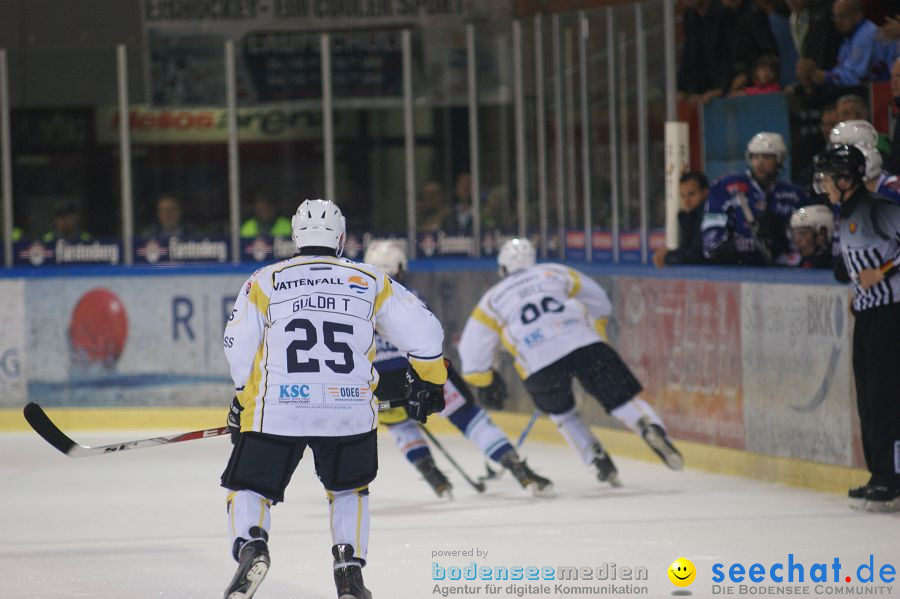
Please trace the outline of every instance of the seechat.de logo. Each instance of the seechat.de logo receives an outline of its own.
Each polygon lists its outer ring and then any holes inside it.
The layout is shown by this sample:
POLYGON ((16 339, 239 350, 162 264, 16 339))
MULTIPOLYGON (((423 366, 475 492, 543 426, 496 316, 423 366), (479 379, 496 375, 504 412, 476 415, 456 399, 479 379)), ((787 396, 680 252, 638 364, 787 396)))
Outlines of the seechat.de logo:
POLYGON ((351 289, 360 294, 364 293, 368 290, 369 284, 366 280, 359 276, 354 276, 348 277, 348 284, 351 289))

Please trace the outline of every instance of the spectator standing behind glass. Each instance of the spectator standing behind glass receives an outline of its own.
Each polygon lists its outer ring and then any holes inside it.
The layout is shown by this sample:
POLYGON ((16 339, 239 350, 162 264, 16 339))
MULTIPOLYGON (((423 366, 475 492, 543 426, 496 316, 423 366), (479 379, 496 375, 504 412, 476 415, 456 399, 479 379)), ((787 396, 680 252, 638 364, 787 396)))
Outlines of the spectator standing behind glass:
POLYGON ((279 215, 277 203, 266 193, 257 191, 254 195, 253 209, 255 215, 243 223, 240 230, 240 236, 244 238, 250 238, 263 235, 270 236, 290 237, 292 233, 291 223, 286 217, 279 215))
POLYGON ((684 46, 677 79, 677 87, 679 92, 694 101, 705 102, 722 95, 730 89, 732 78, 731 36, 734 26, 734 11, 725 7, 719 0, 684 0, 684 46))
POLYGON ((666 265, 695 264, 704 262, 701 228, 704 211, 704 205, 709 193, 709 187, 707 178, 702 172, 690 171, 683 174, 679 181, 679 193, 681 204, 681 209, 678 213, 679 232, 678 248, 671 250, 660 248, 654 253, 653 262, 656 267, 662 267, 666 265))
POLYGON ((777 44, 769 26, 769 22, 767 14, 757 6, 753 0, 722 0, 723 4, 735 12, 734 26, 728 41, 732 44, 733 72, 729 92, 737 92, 746 87, 750 80, 754 66, 759 58, 764 55, 778 55, 777 44))
MULTIPOLYGON (((894 125, 890 156, 885 166, 889 172, 900 173, 900 118, 897 118, 894 125)), ((900 110, 900 57, 893 62, 890 81, 892 95, 895 106, 900 110)), ((900 22, 897 27, 900 28, 900 22)))
POLYGON ((93 240, 92 236, 88 233, 82 230, 80 224, 80 216, 76 204, 71 201, 60 201, 55 204, 53 212, 53 229, 42 236, 42 242, 49 243, 59 240, 63 240, 69 242, 88 242, 93 240))
POLYGON ((781 88, 779 84, 780 71, 778 57, 771 55, 760 56, 753 68, 753 84, 742 91, 747 95, 760 95, 780 92, 781 88))
POLYGON ((184 237, 189 234, 185 226, 182 221, 182 212, 181 205, 177 198, 170 194, 164 194, 159 197, 156 204, 156 210, 157 222, 145 228, 141 233, 141 237, 146 239, 153 238, 158 238, 167 239, 171 237, 184 237))
POLYGON ((796 252, 789 265, 805 268, 833 268, 832 242, 832 234, 834 226, 834 217, 830 207, 823 205, 810 205, 796 210, 791 217, 790 225, 796 252))
POLYGON ((797 75, 799 82, 806 86, 822 85, 843 86, 854 86, 870 81, 879 81, 888 79, 887 64, 885 60, 888 50, 885 45, 876 39, 877 27, 865 17, 860 0, 836 0, 831 8, 836 29, 846 37, 839 49, 836 66, 828 70, 817 67, 815 61, 809 58, 801 59, 797 64, 797 75))
POLYGON ((840 42, 840 35, 837 31, 832 20, 831 11, 832 0, 786 0, 791 11, 789 19, 794 46, 799 57, 812 60, 814 64, 823 69, 830 69, 834 64, 840 42))
POLYGON ((436 181, 428 181, 423 185, 419 201, 417 205, 417 231, 430 232, 439 230, 444 220, 450 214, 450 207, 442 184, 436 181))
POLYGON ((473 231, 473 217, 474 213, 471 196, 471 175, 467 172, 458 174, 455 181, 453 202, 449 214, 445 217, 441 227, 446 233, 462 235, 471 235, 473 231))
POLYGON ((779 133, 761 132, 753 136, 747 146, 746 157, 749 169, 743 173, 733 173, 722 176, 711 188, 701 227, 702 231, 704 256, 711 261, 723 264, 762 265, 786 264, 790 241, 787 231, 790 217, 794 210, 808 203, 808 196, 798 185, 777 178, 788 149, 779 133))

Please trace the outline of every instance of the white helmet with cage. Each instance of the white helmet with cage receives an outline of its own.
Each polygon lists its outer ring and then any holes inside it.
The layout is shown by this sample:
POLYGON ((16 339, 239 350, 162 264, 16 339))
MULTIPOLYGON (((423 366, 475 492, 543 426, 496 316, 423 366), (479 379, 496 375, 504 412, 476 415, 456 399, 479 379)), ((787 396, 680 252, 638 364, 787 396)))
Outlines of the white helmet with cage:
POLYGON ((407 271, 408 259, 405 252, 397 241, 389 240, 375 240, 368 247, 364 256, 364 262, 370 264, 379 268, 391 277, 396 277, 399 273, 407 271))
POLYGON ((324 247, 334 249, 339 257, 342 253, 345 241, 346 222, 340 210, 335 203, 330 200, 315 199, 311 200, 307 199, 298 208, 296 213, 292 218, 292 238, 298 250, 304 247, 324 247))
POLYGON ((865 120, 850 120, 838 123, 831 131, 829 135, 829 140, 831 144, 838 144, 857 145, 864 144, 875 149, 877 145, 878 134, 873 125, 865 120))
POLYGON ((828 239, 831 238, 834 226, 834 219, 832 210, 827 206, 818 204, 799 208, 798 210, 794 211, 790 219, 790 225, 792 229, 805 228, 811 228, 817 233, 824 229, 826 230, 828 239))
POLYGON ((865 158, 866 168, 865 176, 863 180, 868 181, 876 179, 883 173, 883 159, 880 152, 874 147, 867 144, 859 143, 852 144, 859 149, 865 158))
POLYGON ((502 245, 498 254, 498 262, 500 275, 505 276, 514 272, 534 265, 536 261, 536 252, 532 243, 527 238, 514 238, 507 241, 502 245))
POLYGON ((749 163, 751 155, 760 154, 768 154, 776 156, 779 164, 783 164, 784 160, 787 155, 787 147, 781 134, 773 132, 759 132, 752 137, 747 145, 745 156, 746 161, 749 163))

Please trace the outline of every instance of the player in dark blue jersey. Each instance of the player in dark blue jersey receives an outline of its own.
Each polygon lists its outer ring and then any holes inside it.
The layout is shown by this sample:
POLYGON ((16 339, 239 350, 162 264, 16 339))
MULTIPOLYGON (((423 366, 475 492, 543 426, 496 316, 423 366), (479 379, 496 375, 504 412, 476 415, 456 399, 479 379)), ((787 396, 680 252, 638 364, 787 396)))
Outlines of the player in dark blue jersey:
POLYGON ((743 173, 733 173, 722 176, 711 187, 701 228, 704 254, 711 261, 723 264, 763 265, 786 264, 791 245, 788 230, 790 216, 798 208, 809 203, 808 196, 800 186, 777 179, 788 149, 779 133, 762 132, 756 134, 747 145, 746 157, 749 169, 743 173))
MULTIPOLYGON (((488 457, 510 471, 520 484, 537 496, 553 496, 552 482, 533 472, 520 457, 508 438, 493 422, 485 410, 476 404, 468 385, 450 364, 448 368, 449 377, 444 386, 445 409, 441 413, 488 457)), ((397 446, 422 475, 439 497, 451 496, 452 486, 446 476, 437 468, 427 443, 416 421, 409 418, 404 407, 382 411, 379 415, 380 423, 386 425, 397 446)), ((405 396, 406 373, 409 366, 405 354, 376 334, 376 356, 373 363, 380 377, 376 395, 382 402, 405 396)), ((376 241, 371 244, 365 253, 364 262, 375 265, 399 282, 405 280, 407 261, 405 253, 396 243, 389 241, 376 241)))

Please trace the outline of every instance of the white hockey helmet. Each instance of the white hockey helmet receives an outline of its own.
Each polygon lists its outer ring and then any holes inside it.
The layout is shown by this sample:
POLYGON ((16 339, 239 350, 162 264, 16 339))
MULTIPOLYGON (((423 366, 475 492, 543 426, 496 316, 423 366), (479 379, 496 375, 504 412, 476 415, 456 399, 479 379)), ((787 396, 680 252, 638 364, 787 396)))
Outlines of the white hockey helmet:
POLYGON ((803 228, 807 227, 812 229, 817 232, 824 228, 827 232, 828 238, 831 238, 834 226, 834 219, 832 210, 827 206, 819 204, 799 208, 798 210, 794 211, 790 219, 790 225, 792 229, 803 228))
POLYGON ((408 259, 405 252, 397 242, 390 240, 375 240, 368 247, 364 256, 364 262, 375 266, 379 268, 391 277, 396 277, 399 272, 407 270, 408 263, 408 259))
POLYGON ((787 155, 787 148, 781 134, 773 132, 759 132, 752 137, 747 145, 745 156, 746 161, 749 163, 752 154, 770 154, 776 156, 779 164, 783 164, 784 160, 787 155))
POLYGON ((880 153, 875 147, 862 143, 854 143, 853 145, 860 150, 865 158, 866 168, 865 176, 863 180, 868 181, 879 178, 883 170, 883 159, 880 153))
POLYGON ((346 225, 345 219, 336 204, 330 200, 315 199, 311 200, 306 199, 298 208, 292 219, 292 237, 297 249, 313 246, 332 248, 339 257, 344 249, 346 225))
POLYGON ((873 125, 865 120, 851 120, 838 123, 831 131, 829 135, 829 142, 832 144, 841 144, 856 145, 865 144, 873 148, 877 146, 877 142, 878 134, 873 125))
POLYGON ((505 276, 514 272, 534 265, 536 261, 536 252, 534 247, 528 239, 524 238, 515 238, 507 241, 501 246, 498 255, 498 262, 500 275, 505 276))

